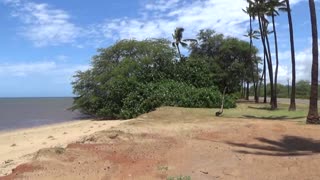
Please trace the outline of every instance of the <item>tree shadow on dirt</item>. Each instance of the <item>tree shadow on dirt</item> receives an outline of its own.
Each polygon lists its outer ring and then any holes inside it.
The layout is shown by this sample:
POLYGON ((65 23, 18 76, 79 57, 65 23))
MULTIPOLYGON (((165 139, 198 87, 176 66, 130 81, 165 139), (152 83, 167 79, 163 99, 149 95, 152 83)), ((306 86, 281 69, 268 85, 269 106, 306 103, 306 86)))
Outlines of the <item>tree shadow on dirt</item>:
POLYGON ((275 111, 270 108, 272 107, 268 107, 266 106, 260 107, 248 106, 249 109, 264 110, 269 111, 275 111))
POLYGON ((292 120, 305 118, 305 116, 290 117, 288 116, 273 116, 275 115, 267 116, 259 116, 247 115, 243 115, 244 118, 253 119, 257 119, 272 120, 292 120))
POLYGON ((299 137, 295 136, 284 136, 280 141, 268 140, 270 139, 262 138, 255 138, 260 142, 257 144, 235 143, 233 142, 225 142, 230 145, 243 148, 247 148, 249 150, 236 150, 235 152, 241 153, 244 154, 263 155, 274 156, 300 156, 313 155, 317 153, 320 153, 320 141, 308 138, 299 137))

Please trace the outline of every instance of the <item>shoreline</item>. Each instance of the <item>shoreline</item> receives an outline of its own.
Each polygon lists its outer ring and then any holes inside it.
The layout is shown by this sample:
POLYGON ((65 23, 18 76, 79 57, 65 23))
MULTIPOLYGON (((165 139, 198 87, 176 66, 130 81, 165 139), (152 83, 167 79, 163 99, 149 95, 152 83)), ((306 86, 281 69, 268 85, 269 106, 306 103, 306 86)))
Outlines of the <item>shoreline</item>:
POLYGON ((76 119, 63 121, 57 122, 51 122, 51 123, 35 125, 27 127, 22 127, 14 128, 4 129, 0 130, 0 135, 12 132, 21 131, 26 130, 27 131, 31 129, 45 128, 48 127, 59 126, 64 124, 67 125, 71 123, 85 121, 96 121, 93 119, 88 118, 86 119, 76 119))
POLYGON ((6 175, 11 172, 11 170, 20 164, 27 162, 32 158, 34 153, 43 148, 58 147, 64 147, 73 142, 77 141, 83 137, 99 131, 105 130, 120 125, 123 121, 119 120, 99 121, 94 121, 89 119, 87 120, 77 120, 59 123, 38 126, 30 128, 26 128, 9 130, 0 131, 0 176, 6 175))

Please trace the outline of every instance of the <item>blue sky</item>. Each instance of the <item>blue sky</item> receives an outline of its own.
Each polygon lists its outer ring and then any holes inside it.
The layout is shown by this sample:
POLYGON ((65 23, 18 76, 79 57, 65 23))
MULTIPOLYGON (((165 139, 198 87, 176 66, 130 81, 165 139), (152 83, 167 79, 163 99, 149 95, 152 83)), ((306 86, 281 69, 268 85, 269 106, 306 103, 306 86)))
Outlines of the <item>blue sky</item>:
MULTIPOLYGON (((96 49, 109 46, 119 39, 130 38, 140 39, 159 37, 171 38, 171 34, 176 27, 182 27, 186 29, 184 37, 195 37, 199 29, 210 28, 226 35, 233 36, 246 40, 244 35, 248 27, 248 17, 240 10, 246 6, 245 0, 119 0, 115 1, 97 0, 86 1, 72 0, 65 1, 59 0, 0 0, 0 18, 1 26, 0 30, 1 40, 0 65, 0 97, 68 96, 72 96, 71 82, 73 73, 78 70, 85 70, 90 68, 91 57, 96 54, 96 49)), ((298 80, 310 80, 311 58, 311 35, 308 4, 308 0, 291 0, 296 45, 297 73, 298 80)), ((280 58, 280 67, 279 78, 280 82, 285 83, 291 72, 288 26, 286 14, 281 14, 277 19, 277 28, 279 36, 280 58)), ((316 4, 318 15, 320 13, 319 0, 316 4)), ((255 41, 256 46, 261 47, 261 42, 255 41)), ((320 14, 317 23, 319 24, 320 14)))

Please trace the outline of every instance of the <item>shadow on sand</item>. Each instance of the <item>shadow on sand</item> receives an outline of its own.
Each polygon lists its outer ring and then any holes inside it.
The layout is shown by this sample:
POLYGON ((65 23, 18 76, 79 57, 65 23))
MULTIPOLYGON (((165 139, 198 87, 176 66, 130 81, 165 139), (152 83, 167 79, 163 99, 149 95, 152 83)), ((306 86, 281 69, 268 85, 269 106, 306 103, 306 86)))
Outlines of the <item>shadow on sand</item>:
POLYGON ((275 115, 267 116, 259 116, 247 115, 243 115, 244 118, 253 119, 257 119, 272 120, 293 120, 305 118, 305 116, 292 117, 286 116, 273 116, 275 115))
POLYGON ((260 142, 257 144, 235 143, 236 142, 225 142, 229 145, 248 149, 249 150, 236 150, 236 152, 244 154, 262 155, 275 156, 301 156, 312 155, 318 153, 320 153, 320 141, 308 138, 299 137, 295 136, 284 136, 280 141, 268 140, 270 139, 262 138, 255 138, 260 142))

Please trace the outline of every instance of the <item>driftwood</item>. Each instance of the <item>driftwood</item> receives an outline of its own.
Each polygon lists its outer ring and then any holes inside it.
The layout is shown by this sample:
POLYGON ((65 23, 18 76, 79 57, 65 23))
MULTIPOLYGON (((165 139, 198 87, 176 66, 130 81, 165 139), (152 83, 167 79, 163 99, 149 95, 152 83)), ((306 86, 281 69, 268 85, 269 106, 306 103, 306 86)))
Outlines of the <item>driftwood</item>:
POLYGON ((225 94, 227 87, 225 87, 223 93, 221 106, 220 111, 216 112, 216 116, 219 116, 223 113, 224 103, 225 94))

